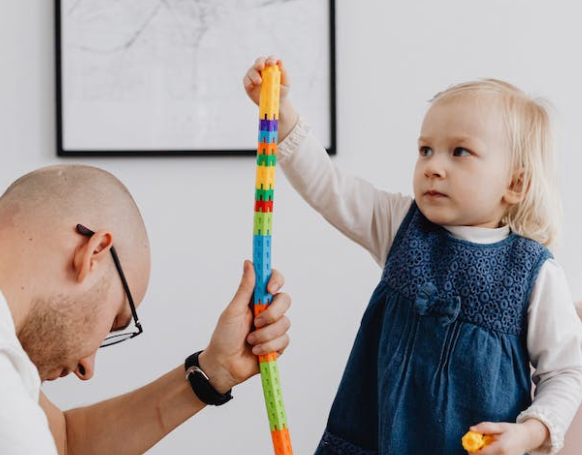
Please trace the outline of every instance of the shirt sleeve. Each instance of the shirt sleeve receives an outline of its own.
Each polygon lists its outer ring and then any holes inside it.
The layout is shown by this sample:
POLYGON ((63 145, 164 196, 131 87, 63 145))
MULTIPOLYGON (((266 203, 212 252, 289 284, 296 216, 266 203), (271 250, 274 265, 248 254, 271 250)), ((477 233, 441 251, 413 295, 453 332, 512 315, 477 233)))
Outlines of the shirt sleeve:
POLYGON ((529 418, 535 418, 543 422, 550 430, 550 438, 538 449, 531 452, 532 455, 555 454, 562 448, 565 434, 577 411, 582 397, 582 325, 575 309, 564 272, 555 260, 549 259, 544 264, 538 276, 532 294, 528 311, 528 329, 527 344, 531 362, 534 369, 533 381, 536 386, 532 405, 518 416, 517 423, 522 422, 529 418))
POLYGON ((57 455, 55 443, 49 428, 46 415, 38 403, 31 396, 27 390, 13 362, 4 350, 0 346, 0 375, 2 382, 0 389, 0 454, 21 455, 39 454, 46 455, 57 455))
POLYGON ((412 197, 382 191, 360 178, 341 172, 331 160, 325 149, 313 135, 306 121, 302 117, 289 135, 278 146, 278 162, 290 183, 306 202, 342 233, 369 251, 376 262, 383 267, 393 240, 412 203, 412 197))

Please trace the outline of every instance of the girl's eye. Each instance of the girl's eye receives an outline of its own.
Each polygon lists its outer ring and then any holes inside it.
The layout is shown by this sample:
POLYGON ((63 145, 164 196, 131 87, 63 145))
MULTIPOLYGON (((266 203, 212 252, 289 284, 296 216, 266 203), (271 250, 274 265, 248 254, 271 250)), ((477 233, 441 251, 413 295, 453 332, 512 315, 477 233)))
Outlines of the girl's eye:
POLYGON ((430 147, 426 146, 423 146, 419 147, 419 154, 424 157, 427 157, 432 155, 433 153, 432 149, 430 147))
POLYGON ((461 157, 470 156, 471 154, 472 153, 468 150, 462 147, 458 147, 454 149, 453 156, 457 157, 461 157))

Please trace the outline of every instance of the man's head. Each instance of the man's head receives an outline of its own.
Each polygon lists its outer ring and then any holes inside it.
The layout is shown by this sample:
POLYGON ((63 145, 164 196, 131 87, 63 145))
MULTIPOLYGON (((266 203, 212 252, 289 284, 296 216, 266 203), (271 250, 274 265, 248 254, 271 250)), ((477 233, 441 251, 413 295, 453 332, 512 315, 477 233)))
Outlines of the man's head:
POLYGON ((42 380, 53 379, 73 371, 83 380, 93 376, 95 352, 111 330, 126 326, 131 320, 131 313, 123 287, 109 250, 114 244, 136 304, 140 303, 146 291, 150 269, 150 255, 149 244, 143 220, 133 199, 123 184, 111 174, 95 167, 76 165, 62 165, 43 168, 25 175, 13 183, 0 198, 0 287, 12 312, 19 340, 39 371, 42 380), (79 223, 94 231, 94 236, 82 236, 75 228, 79 223))

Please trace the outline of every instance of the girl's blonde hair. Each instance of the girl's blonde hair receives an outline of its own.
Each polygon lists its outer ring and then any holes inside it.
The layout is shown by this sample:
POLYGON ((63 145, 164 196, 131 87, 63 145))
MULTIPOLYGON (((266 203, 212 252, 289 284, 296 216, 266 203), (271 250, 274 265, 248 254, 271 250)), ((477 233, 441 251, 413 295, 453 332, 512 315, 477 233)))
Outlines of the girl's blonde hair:
POLYGON ((554 168, 554 145, 551 121, 548 113, 549 105, 546 101, 531 97, 509 83, 494 79, 485 79, 457 84, 434 96, 431 102, 432 104, 466 94, 478 95, 484 94, 493 96, 498 102, 508 134, 511 150, 510 163, 512 172, 523 171, 522 187, 526 194, 521 202, 511 207, 502 220, 515 233, 535 240, 547 246, 555 242, 560 228, 561 208, 554 168))

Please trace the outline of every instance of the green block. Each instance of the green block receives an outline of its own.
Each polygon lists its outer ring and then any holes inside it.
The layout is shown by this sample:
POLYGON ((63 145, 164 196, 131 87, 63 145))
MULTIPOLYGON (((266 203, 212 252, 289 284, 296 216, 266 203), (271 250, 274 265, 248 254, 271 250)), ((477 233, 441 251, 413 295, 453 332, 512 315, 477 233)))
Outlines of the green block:
POLYGON ((276 361, 264 362, 259 364, 261 374, 261 378, 269 422, 271 431, 288 427, 279 376, 278 365, 276 361))
POLYGON ((257 154, 257 165, 261 166, 276 166, 276 155, 271 155, 257 154))
POLYGON ((256 189, 255 196, 255 200, 258 201, 262 200, 263 201, 273 201, 274 199, 274 189, 256 189))
POLYGON ((273 212, 254 212, 254 235, 271 235, 272 229, 272 218, 273 212))

